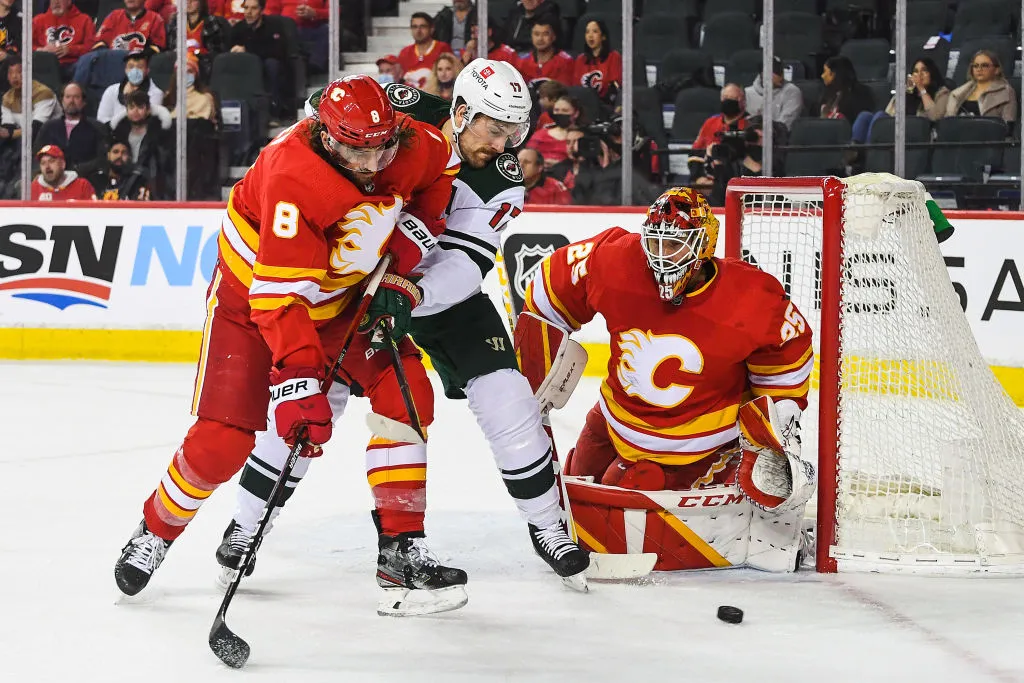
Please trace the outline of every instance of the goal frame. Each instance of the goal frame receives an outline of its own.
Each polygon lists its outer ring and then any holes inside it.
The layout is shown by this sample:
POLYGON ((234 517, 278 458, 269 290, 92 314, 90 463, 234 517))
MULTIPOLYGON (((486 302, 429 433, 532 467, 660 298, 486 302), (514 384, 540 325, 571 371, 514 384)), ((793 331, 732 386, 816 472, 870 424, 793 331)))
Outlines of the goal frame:
POLYGON ((840 326, 841 291, 839 286, 843 253, 843 201, 845 185, 838 177, 745 177, 732 179, 727 188, 725 206, 725 256, 738 258, 742 257, 742 199, 745 192, 770 193, 773 189, 791 195, 805 194, 807 198, 822 201, 821 309, 820 329, 812 331, 819 337, 819 405, 817 509, 815 566, 818 572, 833 573, 837 572, 837 560, 830 555, 830 549, 836 543, 837 529, 838 470, 840 360, 842 356, 840 326))

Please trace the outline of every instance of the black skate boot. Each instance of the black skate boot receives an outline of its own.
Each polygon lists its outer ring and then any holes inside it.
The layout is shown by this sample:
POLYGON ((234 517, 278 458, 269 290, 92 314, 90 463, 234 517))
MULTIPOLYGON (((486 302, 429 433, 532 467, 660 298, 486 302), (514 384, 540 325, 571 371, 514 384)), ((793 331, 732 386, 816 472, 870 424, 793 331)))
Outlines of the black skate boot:
MULTIPOLYGON (((226 589, 234 580, 238 572, 238 566, 251 538, 250 532, 247 531, 232 520, 223 535, 222 542, 216 550, 216 559, 221 568, 216 582, 222 589, 226 589)), ((247 577, 253 573, 255 565, 255 558, 250 563, 245 575, 247 577)))
POLYGON ((118 587, 125 595, 134 596, 146 587, 153 574, 162 562, 168 549, 173 541, 167 541, 150 532, 143 520, 137 528, 124 548, 114 568, 114 578, 118 587))
POLYGON ((411 616, 437 613, 461 608, 469 601, 464 587, 468 580, 466 572, 460 569, 443 566, 429 549, 422 532, 409 532, 395 536, 379 535, 379 551, 376 577, 383 594, 378 605, 378 614, 385 616, 411 616))
POLYGON ((590 554, 579 547, 569 536, 563 523, 558 522, 545 528, 540 528, 532 524, 528 524, 531 539, 536 553, 550 566, 566 585, 575 590, 586 592, 588 589, 584 573, 590 564, 590 554))

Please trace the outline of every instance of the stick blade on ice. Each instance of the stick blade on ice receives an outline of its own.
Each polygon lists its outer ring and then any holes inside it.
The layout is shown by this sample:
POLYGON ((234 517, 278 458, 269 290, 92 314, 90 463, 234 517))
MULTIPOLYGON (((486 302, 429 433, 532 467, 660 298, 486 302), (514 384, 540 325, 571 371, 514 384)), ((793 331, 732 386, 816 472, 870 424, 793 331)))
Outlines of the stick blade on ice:
POLYGON ((372 412, 367 414, 366 419, 367 426, 374 435, 391 441, 418 444, 425 442, 413 427, 384 416, 372 412))
POLYGON ((601 580, 620 580, 638 578, 648 575, 652 571, 657 560, 657 554, 652 553, 610 554, 591 552, 590 557, 590 565, 585 573, 587 578, 601 580))
POLYGON ((210 648, 221 661, 230 667, 238 669, 245 665, 250 655, 250 647, 245 641, 230 630, 222 617, 218 616, 211 629, 209 640, 210 648))

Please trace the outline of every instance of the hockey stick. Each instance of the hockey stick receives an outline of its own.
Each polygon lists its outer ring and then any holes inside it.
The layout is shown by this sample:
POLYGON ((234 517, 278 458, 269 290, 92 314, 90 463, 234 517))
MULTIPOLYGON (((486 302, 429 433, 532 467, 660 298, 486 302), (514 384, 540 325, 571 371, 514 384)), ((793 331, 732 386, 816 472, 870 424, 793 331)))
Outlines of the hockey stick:
POLYGON ((366 415, 366 423, 372 434, 390 441, 418 444, 424 443, 419 433, 412 427, 393 419, 371 412, 366 415))
MULTIPOLYGON (((397 344, 393 338, 391 324, 387 319, 382 319, 378 325, 391 355, 392 364, 399 386, 404 405, 411 423, 410 427, 420 443, 426 443, 425 437, 405 371, 397 344)), ((402 423, 377 415, 381 419, 405 427, 402 423)), ((371 413, 367 417, 368 425, 375 414, 371 413)))
MULTIPOLYGON (((249 657, 251 650, 247 642, 231 630, 226 623, 226 613, 242 579, 252 564, 273 511, 285 491, 285 484, 307 442, 307 431, 303 426, 299 433, 299 437, 289 454, 261 514, 255 531, 240 559, 237 574, 227 588, 209 634, 209 646, 216 656, 227 665, 233 668, 242 668, 249 657)), ((385 254, 367 280, 367 285, 351 323, 345 333, 342 346, 337 358, 322 383, 321 392, 326 395, 340 369, 355 336, 359 323, 366 312, 382 278, 393 259, 390 254, 385 254)))

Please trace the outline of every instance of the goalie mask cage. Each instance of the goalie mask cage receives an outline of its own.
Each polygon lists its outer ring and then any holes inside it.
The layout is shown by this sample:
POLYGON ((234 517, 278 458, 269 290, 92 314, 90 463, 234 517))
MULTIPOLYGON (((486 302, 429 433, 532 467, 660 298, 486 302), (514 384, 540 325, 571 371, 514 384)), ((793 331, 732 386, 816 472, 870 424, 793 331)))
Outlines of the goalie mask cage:
POLYGON ((865 174, 850 178, 741 178, 729 184, 726 203, 726 256, 742 257, 777 277, 813 327, 816 362, 808 408, 801 421, 804 458, 817 462, 817 569, 826 572, 858 570, 955 574, 990 573, 1024 574, 1024 418, 983 360, 945 267, 928 213, 922 184, 886 175, 865 174))

